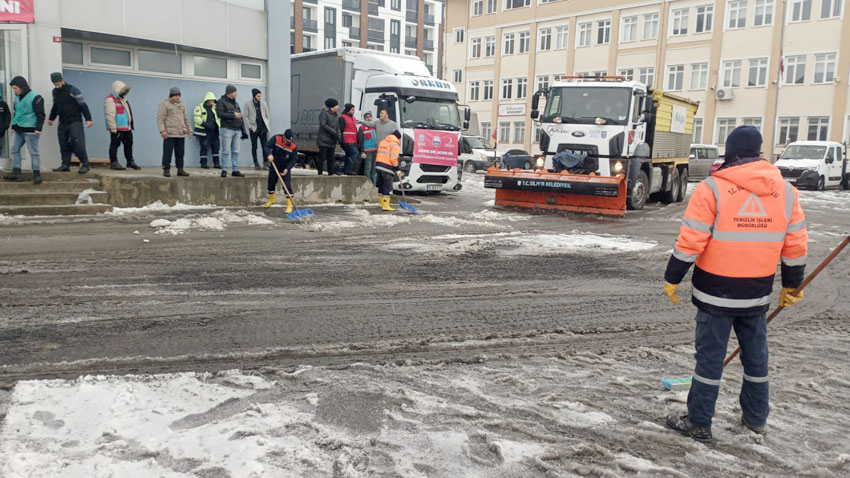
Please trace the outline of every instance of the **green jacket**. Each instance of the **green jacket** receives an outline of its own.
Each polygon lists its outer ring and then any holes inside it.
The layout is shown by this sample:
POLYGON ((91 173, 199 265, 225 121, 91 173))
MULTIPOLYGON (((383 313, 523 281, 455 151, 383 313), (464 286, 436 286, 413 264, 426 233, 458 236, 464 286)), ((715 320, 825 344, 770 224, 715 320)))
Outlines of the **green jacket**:
MULTIPOLYGON (((203 102, 194 108, 194 122, 196 130, 204 130, 207 119, 207 111, 204 105, 208 100, 217 101, 216 95, 212 92, 208 92, 205 96, 203 102)), ((215 118, 216 123, 220 128, 220 120, 216 111, 215 104, 211 109, 215 118)))

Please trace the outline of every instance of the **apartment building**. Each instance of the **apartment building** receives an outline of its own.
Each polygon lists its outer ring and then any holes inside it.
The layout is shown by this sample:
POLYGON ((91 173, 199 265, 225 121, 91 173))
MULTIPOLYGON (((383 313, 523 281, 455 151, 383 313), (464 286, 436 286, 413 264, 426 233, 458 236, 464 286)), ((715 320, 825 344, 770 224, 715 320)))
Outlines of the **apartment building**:
POLYGON ((843 141, 850 138, 848 91, 850 76, 850 29, 845 18, 844 0, 452 0, 447 3, 445 77, 454 82, 462 98, 477 114, 483 136, 497 130, 499 147, 537 151, 536 124, 528 118, 532 94, 564 76, 590 74, 622 75, 700 102, 692 142, 723 144, 728 133, 738 125, 749 124, 758 127, 764 136, 764 154, 778 154, 789 141, 810 139, 843 141))
POLYGON ((356 47, 419 56, 434 74, 441 71, 441 46, 443 14, 442 1, 426 0, 292 0, 292 16, 290 20, 292 53, 297 53, 345 47, 356 47))

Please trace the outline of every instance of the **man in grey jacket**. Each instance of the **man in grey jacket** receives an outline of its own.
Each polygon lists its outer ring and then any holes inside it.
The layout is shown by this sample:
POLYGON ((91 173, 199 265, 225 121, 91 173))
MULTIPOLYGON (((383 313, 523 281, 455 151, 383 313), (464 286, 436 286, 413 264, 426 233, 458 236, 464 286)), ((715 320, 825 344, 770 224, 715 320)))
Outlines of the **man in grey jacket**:
POLYGON ((376 139, 378 144, 395 131, 401 131, 401 129, 396 122, 390 119, 387 109, 381 109, 379 112, 379 119, 372 121, 363 120, 358 122, 363 125, 370 127, 376 130, 376 139))
POLYGON ((254 88, 252 91, 252 99, 245 103, 243 107, 245 122, 250 134, 252 155, 255 169, 260 170, 269 170, 269 164, 266 158, 269 153, 266 150, 266 145, 268 141, 268 133, 270 129, 269 119, 270 115, 268 103, 262 99, 262 92, 258 89, 254 88), (263 167, 259 164, 256 152, 258 139, 260 140, 260 145, 263 162, 263 167))
POLYGON ((323 171, 323 163, 327 163, 327 169, 328 175, 334 175, 334 156, 336 146, 340 139, 339 118, 337 112, 339 109, 339 103, 336 99, 328 98, 325 103, 319 117, 319 126, 318 137, 319 157, 316 167, 320 176, 323 171))

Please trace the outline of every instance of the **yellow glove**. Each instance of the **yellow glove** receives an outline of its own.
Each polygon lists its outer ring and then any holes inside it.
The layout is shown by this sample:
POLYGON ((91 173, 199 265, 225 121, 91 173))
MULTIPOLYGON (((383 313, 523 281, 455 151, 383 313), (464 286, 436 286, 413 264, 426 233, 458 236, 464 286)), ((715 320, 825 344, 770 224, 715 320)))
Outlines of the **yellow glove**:
POLYGON ((803 291, 800 291, 798 295, 793 295, 793 292, 797 289, 793 288, 789 288, 785 287, 787 288, 782 288, 780 295, 779 304, 782 307, 789 307, 799 302, 803 299, 803 291))
POLYGON ((679 299, 677 292, 678 284, 673 284, 665 282, 664 289, 665 293, 673 304, 679 304, 679 299))

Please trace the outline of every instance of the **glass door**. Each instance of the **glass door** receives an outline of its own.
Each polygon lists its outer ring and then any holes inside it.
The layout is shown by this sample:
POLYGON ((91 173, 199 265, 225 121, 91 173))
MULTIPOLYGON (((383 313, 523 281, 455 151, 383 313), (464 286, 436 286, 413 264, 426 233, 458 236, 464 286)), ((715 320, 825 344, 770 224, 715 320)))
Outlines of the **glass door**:
MULTIPOLYGON (((0 94, 5 102, 9 105, 11 113, 13 98, 13 93, 9 83, 12 78, 19 75, 27 77, 27 38, 25 25, 0 25, 0 94)), ((11 129, 9 129, 4 136, 0 150, 0 164, 5 170, 12 166, 9 157, 9 146, 11 129)))

